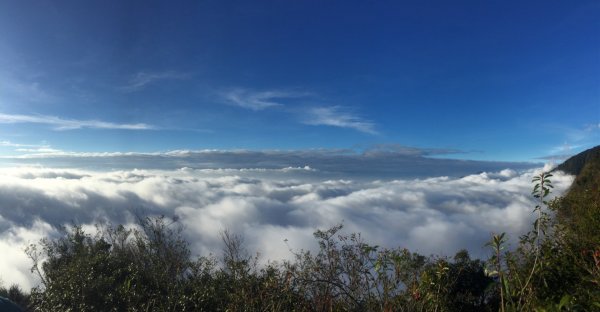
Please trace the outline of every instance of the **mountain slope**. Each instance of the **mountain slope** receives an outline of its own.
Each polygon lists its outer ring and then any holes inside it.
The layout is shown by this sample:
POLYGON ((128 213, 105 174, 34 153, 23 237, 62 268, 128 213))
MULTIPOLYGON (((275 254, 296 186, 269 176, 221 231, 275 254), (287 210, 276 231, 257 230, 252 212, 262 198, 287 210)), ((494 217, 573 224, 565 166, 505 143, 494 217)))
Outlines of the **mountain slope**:
POLYGON ((571 157, 561 164, 553 170, 559 170, 569 174, 578 176, 582 171, 586 165, 592 164, 593 165, 600 166, 600 145, 582 152, 576 155, 571 157))
MULTIPOLYGON (((575 180, 565 195, 551 202, 549 206, 556 212, 556 218, 552 221, 554 225, 545 242, 542 262, 543 266, 539 273, 540 279, 535 281, 534 288, 540 301, 557 303, 565 300, 569 300, 569 309, 573 311, 597 311, 600 304, 600 145, 570 158, 554 170, 576 175, 575 180)), ((562 309, 549 308, 548 310, 557 311, 562 309)))
POLYGON ((598 146, 571 157, 555 169, 568 173, 577 175, 567 194, 564 196, 558 209, 558 221, 569 228, 578 239, 585 247, 592 248, 597 244, 600 244, 600 146, 598 146))

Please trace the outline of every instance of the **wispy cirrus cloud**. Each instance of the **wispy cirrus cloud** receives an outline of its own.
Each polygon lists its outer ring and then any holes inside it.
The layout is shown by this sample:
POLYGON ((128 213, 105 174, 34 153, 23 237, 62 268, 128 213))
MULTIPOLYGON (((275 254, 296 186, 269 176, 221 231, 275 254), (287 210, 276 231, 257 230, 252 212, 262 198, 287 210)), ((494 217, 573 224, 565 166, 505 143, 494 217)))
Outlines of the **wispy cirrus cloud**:
POLYGON ((138 91, 143 89, 150 84, 163 80, 184 80, 190 78, 190 74, 173 71, 166 71, 164 72, 139 72, 129 78, 128 82, 120 89, 126 92, 133 92, 138 91))
POLYGON ((116 123, 97 120, 88 120, 64 119, 56 116, 40 115, 7 114, 0 113, 0 123, 8 124, 25 123, 44 124, 54 126, 54 130, 70 130, 86 128, 93 129, 104 129, 127 130, 146 130, 157 129, 153 126, 142 123, 136 123, 132 124, 126 123, 116 123))
POLYGON ((17 152, 25 153, 48 154, 57 153, 61 153, 64 151, 57 149, 52 148, 49 146, 45 146, 45 147, 25 148, 18 148, 14 150, 17 152))
POLYGON ((321 125, 353 129, 364 133, 373 134, 379 134, 375 129, 375 124, 372 122, 355 115, 351 112, 346 110, 339 106, 331 106, 329 107, 315 107, 308 110, 308 114, 303 122, 306 124, 318 126, 321 125))
POLYGON ((27 144, 17 143, 5 140, 1 140, 0 143, 0 147, 4 147, 13 148, 15 152, 31 154, 32 152, 36 155, 56 153, 62 152, 61 150, 55 149, 50 146, 51 145, 45 144, 27 144))
POLYGON ((589 123, 578 128, 561 126, 555 126, 552 132, 559 133, 563 140, 564 140, 562 144, 552 147, 547 154, 537 158, 540 159, 558 161, 566 159, 575 154, 588 148, 595 146, 600 139, 600 123, 589 123))
MULTIPOLYGON (((278 90, 257 91, 241 88, 235 88, 220 93, 220 95, 228 104, 256 111, 264 110, 269 108, 286 106, 286 101, 296 100, 308 97, 315 97, 313 93, 278 90)), ((322 106, 316 107, 308 108, 308 115, 303 107, 295 112, 301 114, 301 122, 308 125, 322 125, 353 129, 364 133, 373 134, 379 134, 375 129, 375 124, 352 113, 351 111, 340 106, 322 106)))
POLYGON ((57 101, 57 96, 51 93, 38 81, 38 77, 33 78, 31 77, 18 77, 13 73, 2 71, 0 74, 0 92, 5 96, 18 99, 22 101, 42 103, 57 101))
POLYGON ((596 131, 600 130, 600 123, 596 123, 598 124, 590 124, 586 125, 584 131, 590 132, 592 131, 596 131))
POLYGON ((6 140, 1 140, 0 143, 0 147, 5 147, 24 148, 38 148, 47 147, 47 145, 26 144, 17 143, 6 140))
POLYGON ((237 88, 221 92, 221 96, 225 99, 228 104, 256 111, 274 107, 279 107, 284 105, 282 100, 305 97, 309 95, 308 93, 284 91, 280 90, 255 91, 239 88, 237 88))

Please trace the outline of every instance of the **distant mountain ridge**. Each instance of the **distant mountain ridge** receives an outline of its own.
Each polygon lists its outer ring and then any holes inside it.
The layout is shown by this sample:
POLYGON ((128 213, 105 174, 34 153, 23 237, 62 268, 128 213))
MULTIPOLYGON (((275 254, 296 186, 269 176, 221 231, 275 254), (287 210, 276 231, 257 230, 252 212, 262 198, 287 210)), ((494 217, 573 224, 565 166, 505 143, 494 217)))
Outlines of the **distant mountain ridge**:
POLYGON ((568 159, 552 171, 559 170, 572 175, 576 176, 574 181, 566 195, 567 198, 571 198, 579 196, 583 193, 590 193, 586 196, 591 196, 597 200, 600 199, 600 145, 582 152, 568 159))
POLYGON ((569 174, 577 176, 581 173, 584 168, 586 164, 596 163, 600 163, 600 145, 593 148, 589 149, 569 158, 553 170, 554 171, 559 170, 569 174))

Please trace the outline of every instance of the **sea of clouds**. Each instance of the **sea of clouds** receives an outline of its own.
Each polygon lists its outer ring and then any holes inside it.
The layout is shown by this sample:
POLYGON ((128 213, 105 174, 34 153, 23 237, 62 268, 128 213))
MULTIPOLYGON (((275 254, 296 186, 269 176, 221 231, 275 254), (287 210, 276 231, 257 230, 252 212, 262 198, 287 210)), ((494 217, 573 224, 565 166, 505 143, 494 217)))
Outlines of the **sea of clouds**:
MULTIPOLYGON (((461 176, 434 176, 436 163, 428 174, 415 177, 380 178, 333 171, 321 161, 310 165, 279 167, 272 165, 261 168, 210 168, 206 166, 150 169, 87 169, 25 164, 6 166, 0 170, 0 275, 5 284, 17 283, 27 289, 38 282, 30 271, 31 263, 23 251, 26 246, 43 238, 57 235, 57 226, 74 223, 83 224, 93 231, 95 222, 133 224, 139 215, 163 215, 180 223, 194 255, 221 254, 220 232, 226 229, 243 236, 249 252, 258 252, 263 262, 291 258, 290 249, 314 249, 317 245, 311 234, 317 229, 326 229, 343 222, 345 232, 359 232, 370 243, 388 247, 405 247, 424 254, 452 255, 463 247, 476 257, 487 257, 489 251, 483 246, 493 232, 506 232, 514 239, 531 228, 535 201, 531 194, 531 178, 543 168, 501 169, 477 173, 475 163, 469 163, 469 169, 474 173, 461 176)), ((574 177, 558 173, 553 178, 554 194, 559 195, 571 184, 574 177)), ((349 172, 366 170, 358 166, 349 172)), ((482 163, 481 167, 488 168, 491 163, 482 163)), ((496 163, 497 169, 507 164, 496 163)), ((341 156, 340 163, 349 162, 341 156)), ((419 154, 414 160, 424 159, 419 154)))

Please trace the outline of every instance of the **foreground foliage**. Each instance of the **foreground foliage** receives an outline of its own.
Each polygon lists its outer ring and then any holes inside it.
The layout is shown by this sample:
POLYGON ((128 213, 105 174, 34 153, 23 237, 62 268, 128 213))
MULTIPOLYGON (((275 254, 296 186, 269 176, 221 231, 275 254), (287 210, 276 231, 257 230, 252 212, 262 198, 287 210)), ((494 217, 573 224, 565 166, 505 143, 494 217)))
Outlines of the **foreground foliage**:
POLYGON ((459 251, 453 259, 426 257, 401 249, 384 249, 366 244, 358 234, 340 235, 341 225, 328 230, 314 232, 320 247, 319 252, 297 251, 295 260, 261 267, 243 248, 243 239, 228 232, 223 232, 224 252, 221 262, 213 257, 202 257, 190 261, 188 245, 181 237, 179 229, 162 218, 144 219, 136 231, 122 227, 99 229, 94 236, 86 234, 79 225, 66 229, 62 237, 56 240, 43 240, 39 246, 32 245, 27 251, 34 262, 33 270, 39 272, 43 285, 33 289, 29 298, 30 308, 34 311, 440 311, 469 311, 494 310, 494 294, 489 287, 494 280, 484 274, 484 262, 470 258, 466 251, 459 251), (42 258, 48 259, 40 264, 42 258))
POLYGON ((495 251, 489 261, 490 270, 497 279, 497 286, 500 297, 500 311, 600 311, 600 148, 591 149, 592 156, 576 157, 574 163, 566 163, 567 167, 577 168, 579 173, 569 191, 564 197, 548 200, 552 187, 550 179, 553 174, 543 173, 534 179, 533 195, 540 201, 534 210, 537 217, 530 232, 521 237, 519 247, 513 251, 504 251, 506 240, 503 233, 494 235, 489 245, 495 251), (587 159, 586 163, 582 163, 580 159, 587 159))

